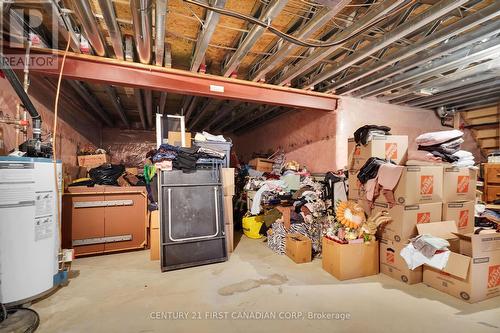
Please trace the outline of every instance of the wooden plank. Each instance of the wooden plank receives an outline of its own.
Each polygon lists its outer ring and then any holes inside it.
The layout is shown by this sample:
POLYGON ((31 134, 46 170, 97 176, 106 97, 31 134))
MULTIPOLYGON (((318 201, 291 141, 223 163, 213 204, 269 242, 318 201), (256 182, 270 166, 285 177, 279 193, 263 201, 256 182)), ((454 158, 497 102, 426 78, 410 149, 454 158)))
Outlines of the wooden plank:
POLYGON ((497 115, 499 111, 498 112, 498 107, 494 106, 495 107, 492 107, 481 109, 464 112, 461 114, 467 119, 480 118, 484 117, 497 115))
POLYGON ((478 125, 491 123, 498 122, 500 119, 499 115, 498 114, 496 115, 472 119, 468 119, 467 123, 470 125, 478 125))
POLYGON ((499 146, 499 139, 498 137, 496 138, 492 138, 480 140, 480 144, 481 148, 498 148, 499 146))
POLYGON ((482 139, 498 137, 500 136, 500 129, 498 126, 497 128, 481 129, 475 130, 477 140, 478 139, 482 139))

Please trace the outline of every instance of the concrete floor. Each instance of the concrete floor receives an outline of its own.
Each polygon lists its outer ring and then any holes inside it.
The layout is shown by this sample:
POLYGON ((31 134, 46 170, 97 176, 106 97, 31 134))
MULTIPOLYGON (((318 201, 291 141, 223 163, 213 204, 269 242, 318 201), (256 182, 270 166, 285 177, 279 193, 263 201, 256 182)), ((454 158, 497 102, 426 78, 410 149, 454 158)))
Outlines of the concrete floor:
POLYGON ((149 251, 142 251, 78 259, 72 264, 77 276, 71 279, 70 284, 32 306, 41 316, 40 332, 270 332, 357 332, 361 331, 374 332, 500 332, 500 297, 471 305, 421 284, 408 286, 383 275, 341 282, 322 270, 320 260, 298 266, 287 257, 274 254, 259 240, 253 240, 243 237, 228 262, 165 273, 160 272, 159 262, 149 262, 149 251), (349 313, 350 320, 308 319, 309 313, 349 313), (276 320, 242 320, 245 313, 249 316, 276 316, 276 320), (209 314, 218 310, 221 319, 209 314), (188 319, 180 316, 184 311, 188 319))

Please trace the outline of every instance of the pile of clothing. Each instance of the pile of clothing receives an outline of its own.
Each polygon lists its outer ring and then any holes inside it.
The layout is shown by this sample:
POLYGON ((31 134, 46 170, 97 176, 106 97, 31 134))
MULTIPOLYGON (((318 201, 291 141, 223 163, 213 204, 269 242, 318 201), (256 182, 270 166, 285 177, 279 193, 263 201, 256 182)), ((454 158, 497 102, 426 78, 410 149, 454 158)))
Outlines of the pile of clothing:
POLYGON ((390 207, 396 204, 394 193, 394 190, 400 179, 404 167, 395 164, 389 161, 374 157, 370 157, 360 170, 357 177, 366 195, 366 200, 372 203, 378 198, 380 194, 383 194, 387 201, 390 207))
POLYGON ((365 146, 371 141, 373 137, 380 136, 384 136, 391 135, 390 130, 392 129, 386 126, 370 125, 364 125, 356 130, 354 133, 354 139, 356 144, 354 148, 349 152, 348 163, 348 169, 351 170, 353 166, 354 162, 354 155, 357 148, 361 146, 365 146))
POLYGON ((227 142, 227 140, 221 135, 214 135, 209 133, 205 131, 196 133, 195 137, 195 141, 202 142, 208 141, 217 142, 227 142))
POLYGON ((428 165, 446 163, 450 163, 454 166, 465 167, 471 167, 475 165, 474 157, 472 153, 461 149, 461 146, 464 141, 463 137, 464 133, 462 131, 454 129, 454 130, 434 132, 425 133, 417 137, 415 141, 418 146, 418 151, 409 151, 407 165, 428 165))
POLYGON ((411 239, 410 238, 410 243, 401 250, 400 254, 404 259, 407 264, 409 269, 413 270, 418 267, 425 264, 440 270, 446 266, 450 255, 450 251, 448 248, 450 245, 448 241, 444 239, 430 235, 424 234, 411 239))
POLYGON ((190 171, 195 170, 198 159, 203 158, 223 159, 225 157, 225 153, 217 151, 212 149, 195 146, 191 147, 180 147, 167 144, 162 144, 157 150, 151 153, 151 159, 157 168, 163 170, 170 171, 174 169, 186 171, 190 171))

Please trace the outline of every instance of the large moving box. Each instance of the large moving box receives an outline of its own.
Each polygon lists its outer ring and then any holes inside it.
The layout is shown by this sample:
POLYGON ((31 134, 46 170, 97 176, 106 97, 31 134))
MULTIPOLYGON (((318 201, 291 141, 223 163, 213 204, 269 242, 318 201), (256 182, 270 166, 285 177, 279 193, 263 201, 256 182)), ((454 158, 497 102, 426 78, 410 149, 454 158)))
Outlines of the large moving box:
POLYGON ((456 225, 453 223, 431 223, 431 224, 419 226, 419 234, 430 233, 437 237, 441 237, 458 243, 458 247, 453 247, 452 252, 445 267, 441 270, 436 269, 428 266, 424 266, 423 273, 423 282, 428 285, 434 288, 466 301, 470 303, 474 303, 489 298, 500 296, 500 235, 492 230, 484 231, 480 234, 466 234, 456 233, 456 225), (452 233, 455 239, 450 239, 449 233, 452 233), (431 232, 427 229, 433 229, 431 232))
POLYGON ((400 135, 390 135, 386 136, 374 136, 370 142, 365 146, 361 146, 357 147, 354 138, 348 138, 348 154, 350 156, 354 148, 354 162, 351 169, 359 170, 370 157, 376 157, 384 159, 389 159, 393 161, 397 164, 402 165, 406 162, 407 158, 408 142, 408 137, 400 135))
POLYGON ((249 161, 249 165, 254 169, 258 171, 265 172, 272 172, 273 170, 274 161, 269 159, 261 158, 256 158, 249 161))
POLYGON ((460 233, 471 233, 474 231, 475 209, 475 201, 468 201, 466 202, 455 202, 443 203, 442 221, 446 221, 451 220, 456 222, 457 228, 460 233))
POLYGON ((306 263, 312 261, 312 241, 307 237, 301 234, 296 233, 286 234, 285 245, 286 255, 296 263, 306 263))
POLYGON ((396 205, 390 208, 388 204, 382 203, 375 203, 371 214, 374 215, 379 212, 386 210, 393 220, 389 222, 379 229, 377 235, 383 239, 388 240, 393 240, 397 242, 405 241, 419 234, 416 227, 419 224, 433 222, 437 222, 442 220, 442 203, 440 202, 434 203, 404 206, 396 205))
POLYGON ((78 165, 82 167, 86 167, 88 169, 94 168, 102 165, 103 164, 110 163, 110 156, 106 154, 95 154, 93 155, 83 155, 77 156, 78 165))
POLYGON ((411 285, 422 282, 423 274, 423 267, 418 267, 414 270, 410 270, 407 265, 406 262, 400 254, 401 250, 406 246, 406 242, 397 242, 382 239, 380 241, 380 272, 395 279, 411 285))
POLYGON ((379 274, 379 246, 378 241, 373 241, 368 244, 361 243, 355 244, 341 244, 329 239, 325 237, 322 244, 322 265, 323 269, 331 274, 339 280, 344 280, 357 278, 367 276, 379 274))
MULTIPOLYGON (((442 202, 443 184, 443 166, 408 166, 405 167, 397 184, 394 190, 394 195, 396 203, 402 205, 409 205, 442 202)), ((376 200, 378 202, 388 202, 385 196, 380 194, 376 200)))
POLYGON ((477 174, 477 170, 465 167, 445 167, 443 175, 443 202, 465 201, 474 200, 476 195, 477 174))

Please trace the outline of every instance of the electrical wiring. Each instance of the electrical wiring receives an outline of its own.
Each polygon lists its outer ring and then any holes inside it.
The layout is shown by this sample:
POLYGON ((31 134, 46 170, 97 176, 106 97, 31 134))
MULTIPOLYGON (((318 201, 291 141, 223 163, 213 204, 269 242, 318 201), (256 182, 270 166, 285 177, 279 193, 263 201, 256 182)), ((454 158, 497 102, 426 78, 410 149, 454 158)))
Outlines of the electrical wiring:
POLYGON ((267 23, 253 17, 226 9, 214 7, 204 3, 194 0, 183 0, 184 2, 202 7, 220 14, 248 21, 265 28, 287 41, 303 47, 311 47, 315 48, 320 47, 331 47, 340 45, 355 37, 360 35, 377 24, 391 16, 398 13, 413 3, 413 0, 409 1, 404 5, 397 9, 387 15, 383 16, 349 36, 332 42, 328 42, 314 43, 305 41, 283 32, 271 26, 269 21, 267 23))
POLYGON ((58 81, 56 92, 54 110, 54 118, 52 135, 53 155, 54 178, 55 184, 56 199, 57 213, 57 217, 59 232, 59 252, 63 251, 62 250, 62 233, 61 214, 61 210, 59 198, 60 197, 58 177, 57 166, 57 133, 58 111, 60 92, 61 85, 63 73, 65 65, 67 54, 69 50, 71 40, 69 37, 68 40, 65 51, 63 57, 60 71, 58 81))

